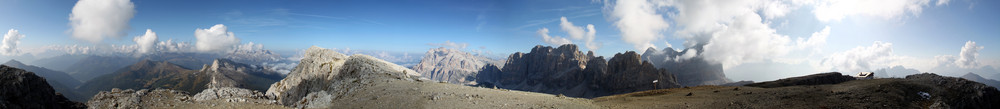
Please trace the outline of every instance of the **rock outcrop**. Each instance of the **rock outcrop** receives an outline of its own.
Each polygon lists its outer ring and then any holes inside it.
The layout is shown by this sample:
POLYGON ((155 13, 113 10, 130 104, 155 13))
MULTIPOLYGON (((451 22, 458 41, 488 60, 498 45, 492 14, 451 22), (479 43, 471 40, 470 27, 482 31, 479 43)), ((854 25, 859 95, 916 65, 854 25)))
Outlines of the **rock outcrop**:
POLYGON ((348 56, 326 49, 313 46, 307 50, 305 56, 286 78, 278 82, 271 85, 267 92, 267 95, 276 98, 280 104, 287 105, 293 105, 307 95, 311 93, 324 91, 336 95, 344 95, 369 86, 372 86, 374 81, 380 81, 387 78, 407 80, 411 81, 418 80, 420 74, 414 71, 401 66, 365 55, 356 55, 348 56))
POLYGON ((206 89, 192 97, 196 101, 222 100, 228 102, 248 102, 260 104, 274 104, 277 102, 269 98, 262 92, 246 89, 231 87, 224 87, 220 88, 214 88, 206 89))
POLYGON ((928 97, 936 102, 941 102, 947 105, 938 105, 944 108, 950 108, 965 109, 976 108, 985 109, 1000 108, 1000 92, 997 88, 973 81, 960 78, 940 76, 932 73, 925 73, 921 74, 909 75, 904 78, 908 80, 938 86, 926 91, 929 93, 934 93, 928 97))
POLYGON ((187 92, 165 89, 157 89, 153 90, 145 89, 137 90, 129 89, 123 90, 116 88, 109 91, 104 91, 100 92, 93 97, 87 104, 90 108, 95 109, 131 109, 148 107, 157 106, 167 105, 171 102, 193 102, 191 97, 189 96, 187 92), (160 102, 155 102, 154 100, 158 100, 160 102))
POLYGON ((55 92, 45 79, 36 75, 33 73, 20 69, 4 65, 0 65, 0 108, 7 109, 37 108, 52 109, 70 109, 77 108, 81 109, 86 107, 84 104, 71 101, 62 95, 55 92))
POLYGON ((708 62, 704 58, 700 57, 700 50, 696 49, 685 49, 679 52, 669 47, 661 51, 651 48, 647 49, 642 55, 642 59, 649 62, 657 68, 664 69, 676 75, 678 81, 681 85, 686 86, 711 85, 718 85, 727 83, 732 81, 725 76, 722 64, 708 62))
POLYGON ((266 91, 269 86, 275 82, 284 78, 280 73, 262 67, 240 63, 234 62, 227 59, 217 59, 210 65, 206 65, 199 71, 211 77, 211 81, 207 84, 206 88, 215 88, 232 87, 245 88, 260 91, 266 91))
POLYGON ((449 82, 455 84, 469 84, 471 85, 479 71, 484 66, 488 64, 498 65, 503 63, 501 61, 492 59, 482 56, 472 54, 458 50, 441 47, 439 48, 429 50, 417 65, 413 66, 412 69, 422 74, 422 76, 426 77, 432 80, 449 82))
POLYGON ((843 75, 838 72, 830 72, 826 73, 822 73, 804 76, 788 78, 771 81, 756 83, 744 85, 746 86, 767 88, 780 87, 790 86, 805 85, 813 85, 832 84, 836 84, 849 81, 855 80, 855 78, 850 76, 843 75))
POLYGON ((577 45, 568 44, 555 48, 544 46, 536 46, 528 53, 515 53, 510 56, 503 67, 499 71, 487 66, 482 69, 476 82, 488 87, 494 87, 508 89, 555 94, 562 94, 572 97, 594 97, 653 89, 679 87, 673 75, 667 71, 656 68, 647 62, 643 62, 638 54, 631 52, 624 54, 618 54, 607 63, 603 57, 595 57, 591 51, 586 54, 577 50, 577 45), (659 82, 654 84, 654 80, 659 82))

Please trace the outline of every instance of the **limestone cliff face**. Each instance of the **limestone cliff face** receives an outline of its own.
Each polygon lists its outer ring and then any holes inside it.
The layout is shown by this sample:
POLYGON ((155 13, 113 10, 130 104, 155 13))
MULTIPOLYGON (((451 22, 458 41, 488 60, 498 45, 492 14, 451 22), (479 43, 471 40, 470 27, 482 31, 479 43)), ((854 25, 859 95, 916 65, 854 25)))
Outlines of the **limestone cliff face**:
POLYGON ((555 48, 544 46, 536 46, 528 53, 515 53, 510 56, 503 67, 499 70, 492 69, 489 65, 483 68, 478 77, 477 82, 481 84, 501 88, 563 95, 574 97, 594 97, 660 88, 668 88, 679 87, 673 75, 664 70, 657 69, 647 62, 643 62, 637 53, 631 52, 616 55, 610 62, 605 61, 603 57, 595 57, 591 51, 586 54, 579 51, 576 45, 568 44, 555 48), (658 80, 659 84, 653 84, 653 80, 658 80))
POLYGON ((213 88, 232 87, 245 88, 260 91, 266 91, 269 86, 275 82, 284 78, 280 73, 266 69, 261 66, 255 66, 236 62, 226 59, 217 59, 210 65, 206 65, 199 72, 206 73, 212 80, 207 84, 207 88, 213 88))
POLYGON ((458 50, 441 47, 439 48, 429 50, 417 65, 413 66, 413 70, 419 72, 423 76, 436 81, 443 81, 455 84, 472 84, 479 70, 488 64, 496 65, 501 64, 502 61, 492 59, 485 57, 472 54, 458 50))
POLYGON ((664 69, 676 75, 677 80, 681 85, 686 86, 711 85, 719 85, 731 82, 724 74, 723 66, 721 64, 708 62, 703 58, 699 56, 699 49, 686 49, 678 52, 671 48, 666 48, 661 51, 652 48, 648 48, 642 55, 642 60, 648 61, 651 64, 657 68, 664 69))
POLYGON ((81 103, 71 101, 60 94, 57 94, 47 82, 44 78, 38 76, 31 72, 16 68, 11 67, 4 65, 0 65, 0 108, 7 109, 38 108, 42 108, 47 109, 52 108, 56 109, 71 108, 86 108, 86 106, 81 103))
POLYGON ((315 46, 308 49, 304 57, 297 66, 287 77, 280 81, 271 85, 266 94, 271 97, 277 99, 279 104, 288 105, 293 105, 311 93, 320 92, 336 96, 348 95, 350 93, 355 93, 354 91, 362 88, 373 86, 373 82, 388 79, 400 79, 413 81, 419 78, 420 74, 414 71, 401 66, 366 55, 357 55, 347 56, 328 49, 320 48, 315 46))

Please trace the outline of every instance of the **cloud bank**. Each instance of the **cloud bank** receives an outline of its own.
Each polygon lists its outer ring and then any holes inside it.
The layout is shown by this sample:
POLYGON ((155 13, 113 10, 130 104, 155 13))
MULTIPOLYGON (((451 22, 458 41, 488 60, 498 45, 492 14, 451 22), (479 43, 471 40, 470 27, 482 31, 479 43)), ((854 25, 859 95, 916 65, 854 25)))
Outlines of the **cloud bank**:
POLYGON ((119 38, 127 34, 123 32, 129 28, 128 21, 133 18, 133 17, 136 12, 134 8, 134 4, 129 0, 79 0, 73 8, 69 18, 70 22, 72 36, 77 39, 97 43, 101 41, 105 38, 119 38))
POLYGON ((888 67, 889 64, 899 59, 900 57, 893 54, 892 43, 877 42, 870 46, 866 47, 861 46, 842 52, 834 53, 828 56, 821 61, 820 64, 822 66, 833 71, 848 72, 854 72, 873 71, 874 69, 888 67))
MULTIPOLYGON (((662 41, 665 32, 670 26, 675 26, 672 36, 686 40, 683 45, 688 48, 695 48, 700 49, 701 55, 707 60, 723 64, 726 68, 747 63, 781 60, 804 60, 802 59, 787 59, 786 54, 810 54, 820 53, 822 47, 826 45, 826 40, 831 32, 831 26, 815 32, 810 36, 791 36, 780 34, 771 26, 773 22, 781 20, 794 10, 803 9, 811 9, 816 19, 822 22, 831 22, 853 17, 874 17, 889 20, 905 18, 910 15, 917 16, 922 12, 923 8, 929 6, 929 0, 879 0, 875 1, 865 0, 739 0, 735 1, 725 0, 604 0, 604 7, 607 18, 620 30, 623 40, 640 50, 655 46, 651 41, 662 41)), ((938 4, 945 4, 949 1, 938 1, 938 4)), ((671 46, 669 42, 664 42, 667 46, 671 46)))
POLYGON ((228 31, 226 26, 222 24, 217 24, 208 29, 199 29, 201 28, 195 30, 195 37, 197 40, 195 44, 197 50, 203 52, 223 52, 231 50, 236 45, 240 44, 240 39, 236 38, 232 32, 228 31))
POLYGON ((935 59, 938 66, 956 66, 960 68, 976 68, 981 66, 979 62, 976 59, 979 55, 978 51, 983 49, 983 46, 978 46, 975 42, 971 41, 967 41, 961 49, 961 51, 958 56, 948 55, 943 55, 935 56, 935 59))
POLYGON ((656 11, 666 5, 662 2, 655 2, 644 0, 618 0, 613 3, 606 3, 605 10, 610 10, 610 20, 619 30, 622 36, 622 40, 633 45, 636 50, 643 50, 650 47, 657 48, 653 45, 652 41, 662 38, 663 36, 662 32, 666 30, 670 26, 664 18, 660 11, 656 11))

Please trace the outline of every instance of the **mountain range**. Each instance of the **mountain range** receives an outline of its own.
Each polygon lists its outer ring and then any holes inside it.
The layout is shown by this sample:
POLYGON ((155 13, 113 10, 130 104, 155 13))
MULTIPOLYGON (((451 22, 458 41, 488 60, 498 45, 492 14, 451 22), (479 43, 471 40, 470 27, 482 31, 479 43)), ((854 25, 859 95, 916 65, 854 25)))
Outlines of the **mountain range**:
POLYGON ((983 77, 977 74, 973 73, 968 73, 960 77, 966 79, 973 81, 974 81, 985 84, 989 86, 996 87, 994 88, 1000 87, 1000 81, 996 80, 983 78, 983 77))
POLYGON ((484 87, 493 87, 516 90, 566 95, 572 97, 583 97, 587 98, 646 90, 680 87, 674 74, 663 69, 655 68, 651 63, 641 60, 640 56, 634 52, 619 53, 606 62, 603 56, 595 57, 592 51, 585 54, 577 49, 577 45, 567 44, 556 48, 538 45, 533 48, 527 53, 518 52, 510 55, 504 66, 488 65, 482 69, 477 76, 477 83, 484 87))
MULTIPOLYGON (((155 86, 203 86, 205 90, 191 91, 184 87, 147 87, 103 90, 94 95, 87 103, 88 108, 568 108, 579 109, 602 108, 993 108, 1000 107, 1000 92, 995 88, 978 82, 928 73, 909 75, 904 78, 857 79, 838 73, 824 73, 752 84, 745 86, 724 86, 706 85, 682 88, 669 70, 654 67, 652 63, 642 60, 642 56, 632 51, 617 54, 606 62, 603 57, 595 57, 590 53, 584 55, 572 45, 564 45, 557 48, 537 45, 530 53, 514 53, 502 69, 492 65, 484 65, 476 81, 484 81, 475 87, 440 82, 421 77, 420 73, 402 66, 367 55, 346 55, 318 47, 309 48, 300 62, 287 76, 272 84, 263 92, 247 89, 239 84, 256 83, 247 79, 237 79, 231 73, 242 72, 257 72, 257 68, 251 64, 243 65, 223 59, 214 60, 212 65, 204 65, 201 70, 190 70, 168 62, 144 60, 124 68, 113 74, 102 76, 93 81, 110 80, 103 77, 113 77, 119 81, 155 86), (560 93, 551 91, 582 91, 584 95, 590 94, 619 93, 604 96, 581 98, 570 97, 581 93, 560 93), (191 78, 182 78, 191 75, 198 79, 209 79, 199 83, 173 83, 157 80, 184 81, 199 81, 191 78), (518 91, 510 86, 533 86, 540 90, 518 91), (490 88, 485 85, 492 85, 504 89, 490 88)), ((0 108, 85 108, 82 104, 70 101, 53 91, 44 78, 36 76, 30 72, 3 65, 0 69, 0 98, 0 108)), ((259 74, 275 74, 268 70, 259 74)), ((93 86, 89 82, 80 87, 93 86)), ((106 85, 121 84, 112 82, 106 85)))
POLYGON ((127 67, 119 69, 113 73, 100 76, 91 81, 86 82, 78 88, 78 91, 87 96, 92 96, 101 91, 107 91, 114 88, 129 89, 149 89, 162 88, 180 90, 190 92, 199 92, 205 89, 211 78, 205 73, 200 73, 195 70, 189 70, 178 65, 166 62, 153 61, 149 60, 142 60, 127 67))

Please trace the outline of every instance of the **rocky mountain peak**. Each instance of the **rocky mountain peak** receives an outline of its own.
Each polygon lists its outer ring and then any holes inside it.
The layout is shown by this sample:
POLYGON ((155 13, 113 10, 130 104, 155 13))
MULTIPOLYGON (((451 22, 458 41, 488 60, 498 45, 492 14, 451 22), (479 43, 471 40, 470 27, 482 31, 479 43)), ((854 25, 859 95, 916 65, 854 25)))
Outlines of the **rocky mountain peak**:
POLYGON ((317 47, 313 46, 307 50, 305 55, 296 68, 292 70, 287 77, 272 85, 266 92, 266 95, 277 99, 279 104, 290 105, 301 100, 308 94, 315 92, 327 92, 335 94, 349 93, 353 89, 370 87, 372 82, 389 79, 395 80, 400 79, 412 81, 418 80, 420 74, 414 71, 398 65, 366 55, 357 54, 350 56, 343 55, 332 50, 317 47))
POLYGON ((4 65, 19 66, 27 66, 27 65, 22 63, 22 62, 15 60, 9 60, 11 61, 6 61, 8 62, 4 63, 4 65))

